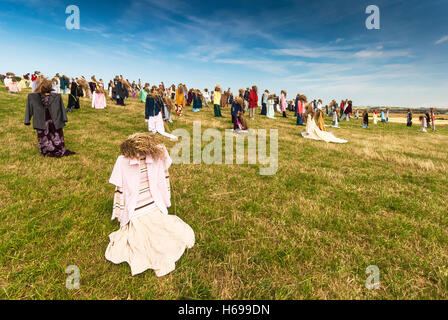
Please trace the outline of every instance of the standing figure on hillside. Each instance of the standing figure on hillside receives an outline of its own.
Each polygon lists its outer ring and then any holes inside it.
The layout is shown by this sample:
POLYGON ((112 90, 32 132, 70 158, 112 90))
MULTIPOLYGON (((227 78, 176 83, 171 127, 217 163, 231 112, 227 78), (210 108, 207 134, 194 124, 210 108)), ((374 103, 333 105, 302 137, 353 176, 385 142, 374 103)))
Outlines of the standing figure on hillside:
POLYGON ((373 121, 374 125, 377 125, 378 121, 378 113, 376 109, 373 111, 373 121))
POLYGON ((193 112, 199 112, 202 107, 202 96, 199 89, 198 89, 194 91, 193 92, 193 112))
POLYGON ((257 86, 254 85, 252 88, 251 92, 250 90, 249 101, 249 118, 253 120, 254 118, 255 120, 255 110, 258 106, 258 93, 257 95, 258 90, 257 86))
POLYGON ((432 108, 430 109, 431 115, 432 127, 433 131, 436 131, 435 120, 435 112, 434 108, 432 108))
POLYGON ((341 118, 341 122, 344 117, 347 120, 345 121, 350 121, 350 117, 352 113, 352 101, 350 100, 347 102, 346 103, 343 118, 341 118))
POLYGON ((327 131, 325 127, 324 117, 324 113, 323 110, 318 108, 317 111, 316 115, 317 117, 317 124, 318 128, 322 131, 327 131))
POLYGON ((287 118, 286 112, 287 106, 286 98, 287 94, 288 93, 284 90, 282 90, 281 93, 280 106, 281 104, 281 111, 284 118, 287 118))
POLYGON ((92 108, 97 109, 105 109, 106 107, 106 92, 104 89, 104 84, 100 78, 100 81, 95 83, 95 88, 93 92, 92 99, 92 108))
POLYGON ((269 90, 266 89, 263 94, 262 97, 262 108, 260 116, 261 115, 267 116, 267 103, 269 94, 269 90))
POLYGON ((206 108, 211 101, 210 98, 210 94, 207 88, 204 88, 204 94, 203 94, 205 101, 206 105, 205 103, 206 108))
POLYGON ((188 92, 187 97, 187 101, 186 106, 191 106, 191 104, 193 100, 193 89, 190 89, 188 92))
POLYGON ((9 91, 9 87, 11 86, 14 75, 13 73, 8 72, 7 74, 6 72, 6 76, 3 80, 6 90, 9 91))
POLYGON ((114 82, 114 92, 117 105, 124 106, 125 106, 124 99, 128 97, 128 92, 124 84, 124 80, 121 80, 117 77, 114 82))
POLYGON ((195 241, 194 232, 189 225, 176 216, 168 214, 168 209, 171 205, 169 171, 172 161, 165 146, 157 142, 154 136, 146 133, 138 133, 129 137, 120 147, 122 155, 118 157, 109 182, 115 186, 115 192, 112 219, 118 219, 121 228, 109 235, 110 241, 105 253, 105 258, 115 264, 127 263, 130 267, 132 276, 142 273, 149 269, 154 270, 157 277, 165 276, 175 270, 175 264, 181 257, 187 248, 193 248, 195 241))
POLYGON ((179 117, 183 116, 183 110, 185 106, 186 101, 185 99, 184 86, 181 84, 179 84, 178 88, 176 91, 175 102, 176 100, 176 112, 179 117))
POLYGON ((303 126, 304 120, 304 105, 307 101, 307 97, 304 95, 300 95, 300 93, 297 97, 297 105, 296 109, 297 117, 297 125, 302 126, 303 126))
POLYGON ((146 99, 148 94, 149 94, 150 88, 149 89, 150 84, 149 83, 145 83, 145 86, 141 89, 140 94, 140 101, 146 103, 146 99))
POLYGON ((249 87, 248 89, 247 87, 246 90, 245 89, 243 98, 244 102, 244 110, 245 112, 249 110, 250 91, 249 87))
POLYGON ((363 113, 363 128, 368 128, 369 122, 369 117, 368 112, 366 109, 363 113))
POLYGON ((83 97, 89 97, 90 99, 90 90, 88 82, 87 82, 83 76, 79 79, 78 80, 78 84, 80 88, 81 86, 81 92, 80 96, 83 97))
POLYGON ((24 75, 23 75, 19 84, 22 90, 23 89, 28 88, 30 85, 30 80, 29 82, 30 74, 28 73, 24 75))
POLYGON ((224 91, 226 92, 222 93, 220 103, 221 110, 225 108, 226 107, 227 107, 229 96, 229 91, 224 91))
POLYGON ((339 128, 338 121, 339 123, 338 110, 337 104, 335 100, 334 99, 332 102, 332 127, 337 128, 339 128))
POLYGON ((332 110, 334 107, 334 100, 332 100, 328 106, 327 114, 330 118, 332 115, 332 110))
POLYGON ((388 123, 389 122, 390 108, 391 107, 387 107, 386 110, 386 123, 388 123))
POLYGON ((420 116, 419 119, 421 123, 420 132, 425 132, 426 134, 427 130, 426 128, 427 126, 427 118, 424 116, 420 116))
POLYGON ((429 114, 429 112, 427 112, 425 113, 426 119, 426 124, 428 129, 431 129, 431 118, 429 114))
POLYGON ((32 92, 34 93, 38 83, 38 80, 40 76, 40 71, 35 71, 33 75, 31 76, 32 86, 32 92))
POLYGON ((57 94, 60 94, 61 92, 60 86, 61 84, 61 78, 58 72, 53 79, 52 82, 53 92, 57 94))
MULTIPOLYGON (((187 101, 188 97, 188 90, 185 84, 183 84, 183 90, 185 98, 185 102, 187 101)), ((184 106, 185 108, 185 105, 184 106)))
POLYGON ((69 93, 68 90, 70 83, 69 78, 65 75, 63 75, 60 79, 60 89, 62 94, 64 94, 64 95, 69 93))
POLYGON ((52 81, 43 78, 35 89, 35 93, 28 94, 28 99, 26 107, 25 120, 25 125, 30 125, 31 118, 33 118, 33 127, 37 132, 38 143, 40 152, 43 156, 54 157, 61 157, 73 155, 75 153, 65 148, 65 143, 64 139, 63 128, 68 121, 66 112, 62 98, 60 94, 52 93, 52 81))
POLYGON ((244 103, 243 98, 242 98, 238 96, 233 101, 231 109, 232 121, 234 125, 234 132, 237 133, 248 130, 248 127, 247 122, 244 116, 244 103))
POLYGON ((172 111, 175 109, 173 101, 169 96, 165 96, 164 98, 165 118, 164 120, 169 121, 167 122, 172 123, 172 111))
POLYGON ((155 86, 150 93, 148 94, 147 99, 145 106, 145 120, 148 124, 148 131, 154 134, 158 133, 163 136, 167 137, 173 140, 177 140, 179 138, 165 131, 164 123, 162 115, 162 110, 164 107, 164 103, 161 97, 162 95, 155 86))
POLYGON ((93 76, 92 75, 90 83, 89 81, 88 83, 89 87, 90 90, 88 91, 90 92, 89 95, 92 99, 93 101, 93 95, 95 92, 97 86, 97 82, 95 76, 93 76))
POLYGON ((78 78, 74 79, 73 79, 70 85, 70 91, 67 108, 67 112, 71 112, 75 109, 80 109, 80 98, 82 95, 82 89, 79 85, 78 82, 78 78))
POLYGON ((385 122, 384 123, 386 122, 384 109, 381 109, 381 122, 385 122))
POLYGON ((173 83, 171 86, 170 95, 171 100, 174 102, 176 97, 176 87, 173 83))
POLYGON ((234 97, 232 92, 230 91, 230 87, 228 93, 229 93, 228 102, 229 105, 233 105, 232 104, 234 100, 234 97))
POLYGON ((334 126, 332 127, 339 128, 338 121, 338 112, 336 108, 333 109, 332 126, 334 126))
POLYGON ((267 108, 266 117, 270 119, 275 119, 274 102, 274 96, 271 94, 270 93, 267 97, 267 108))
POLYGON ((214 117, 223 117, 221 113, 221 100, 222 96, 221 93, 221 89, 220 85, 217 85, 213 93, 214 102, 213 100, 214 106, 214 117))
POLYGON ((18 94, 22 89, 21 87, 15 78, 13 78, 9 85, 6 89, 7 89, 9 94, 18 94))
POLYGON ((413 117, 412 110, 410 109, 408 109, 407 114, 407 125, 408 127, 412 127, 412 126, 413 122, 412 124, 413 117))
POLYGON ((345 106, 345 101, 343 100, 341 100, 340 107, 340 120, 343 120, 341 119, 344 114, 345 106))

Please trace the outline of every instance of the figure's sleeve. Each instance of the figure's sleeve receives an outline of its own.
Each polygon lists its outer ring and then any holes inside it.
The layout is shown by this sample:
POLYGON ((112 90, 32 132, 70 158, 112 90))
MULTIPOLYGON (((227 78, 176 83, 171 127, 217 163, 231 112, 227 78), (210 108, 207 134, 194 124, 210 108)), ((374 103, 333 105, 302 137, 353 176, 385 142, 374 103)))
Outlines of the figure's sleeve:
POLYGON ((172 160, 165 146, 163 146, 164 152, 165 152, 164 169, 164 174, 166 181, 167 188, 168 190, 169 198, 171 198, 171 194, 170 181, 169 169, 172 164, 172 160))
POLYGON ((146 100, 145 107, 145 119, 148 120, 149 118, 150 101, 150 96, 148 95, 146 100))
POLYGON ((30 96, 28 96, 26 108, 24 124, 26 125, 30 125, 30 122, 33 115, 33 108, 31 103, 30 102, 30 96))
POLYGON ((121 157, 119 157, 116 162, 115 166, 114 166, 112 174, 110 178, 109 182, 117 187, 122 188, 123 186, 123 182, 121 164, 121 157))
POLYGON ((64 104, 63 100, 61 95, 59 95, 59 97, 60 103, 59 101, 62 116, 63 118, 63 122, 68 122, 67 114, 64 104))
POLYGON ((123 191, 121 187, 116 187, 115 189, 113 207, 112 217, 111 220, 117 219, 117 220, 121 222, 124 212, 124 204, 123 191))

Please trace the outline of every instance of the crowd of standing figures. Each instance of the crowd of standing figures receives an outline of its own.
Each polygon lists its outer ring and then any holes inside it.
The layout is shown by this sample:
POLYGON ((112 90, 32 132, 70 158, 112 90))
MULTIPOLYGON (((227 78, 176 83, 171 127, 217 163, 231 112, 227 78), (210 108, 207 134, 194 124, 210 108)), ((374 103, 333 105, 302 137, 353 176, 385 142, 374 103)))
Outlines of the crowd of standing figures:
MULTIPOLYGON (((219 84, 212 89, 188 89, 184 83, 167 86, 162 82, 158 85, 142 84, 141 79, 132 82, 118 75, 106 85, 102 79, 97 80, 95 76, 91 76, 89 82, 84 76, 72 78, 57 73, 53 78, 47 78, 37 70, 32 74, 28 73, 19 78, 10 72, 1 77, 9 94, 16 94, 26 87, 30 87, 33 93, 29 98, 25 123, 29 124, 33 112, 40 108, 32 108, 37 101, 43 105, 41 114, 34 114, 34 127, 38 132, 39 151, 44 155, 57 157, 75 154, 65 149, 62 129, 67 121, 67 114, 80 108, 80 98, 85 97, 91 99, 91 107, 95 109, 105 109, 108 101, 117 105, 125 107, 130 98, 138 99, 145 104, 145 118, 149 132, 160 134, 173 140, 178 138, 171 134, 166 123, 173 123, 174 117, 182 117, 186 108, 191 107, 193 112, 199 112, 205 106, 213 105, 213 117, 223 118, 223 109, 230 107, 230 120, 236 134, 246 132, 249 128, 249 120, 253 120, 258 115, 275 120, 275 113, 285 118, 289 117, 287 111, 294 112, 295 124, 307 127, 302 137, 343 144, 347 141, 335 137, 333 133, 328 132, 329 128, 339 128, 340 121, 349 121, 353 118, 362 119, 362 128, 369 128, 369 116, 370 112, 375 126, 379 121, 389 123, 390 108, 375 109, 371 112, 367 109, 354 108, 351 100, 345 99, 339 102, 333 100, 324 105, 322 99, 309 100, 305 94, 297 94, 291 98, 284 89, 278 95, 266 89, 261 93, 256 85, 239 90, 235 96, 231 89, 223 90, 219 84), (62 99, 55 97, 61 95, 68 95, 68 104, 64 111, 58 112, 63 106, 62 99), (329 117, 332 121, 331 125, 325 125, 324 117, 329 117)), ((419 117, 421 131, 426 133, 428 128, 435 130, 435 111, 432 107, 426 115, 419 117)), ((409 109, 407 113, 407 126, 413 126, 413 112, 409 109)))
MULTIPOLYGON (((33 127, 37 132, 39 150, 42 155, 52 157, 63 157, 76 154, 65 147, 63 128, 68 121, 67 114, 80 108, 80 97, 91 98, 91 107, 95 109, 105 109, 108 101, 124 107, 130 98, 138 99, 145 104, 145 118, 149 132, 132 134, 120 146, 121 155, 117 159, 109 181, 115 188, 112 212, 112 219, 118 219, 121 228, 109 235, 109 243, 105 252, 105 258, 115 264, 128 263, 132 275, 138 275, 151 268, 159 278, 175 271, 175 264, 182 256, 185 250, 195 245, 195 232, 181 218, 167 213, 171 203, 169 172, 172 161, 166 148, 155 139, 156 133, 174 140, 178 138, 165 130, 175 117, 183 117, 185 108, 191 107, 193 112, 200 112, 203 107, 213 105, 214 117, 223 118, 223 109, 230 107, 231 120, 235 134, 241 134, 249 129, 248 122, 260 116, 275 120, 275 112, 288 119, 287 111, 294 112, 294 124, 306 127, 302 134, 303 138, 335 143, 348 143, 343 139, 338 138, 327 128, 339 128, 340 121, 348 121, 352 118, 360 119, 360 108, 354 109, 351 99, 342 100, 339 104, 334 100, 324 106, 321 99, 308 100, 307 95, 299 94, 290 100, 285 89, 278 96, 266 90, 260 94, 257 86, 239 90, 236 96, 229 89, 224 92, 219 84, 212 90, 188 89, 185 84, 165 86, 163 82, 156 86, 133 81, 117 76, 105 86, 103 80, 92 76, 88 82, 84 77, 71 79, 64 75, 47 79, 38 70, 31 75, 27 74, 18 80, 12 72, 1 78, 9 94, 17 94, 24 88, 30 87, 33 91, 28 95, 24 125, 30 125, 33 119, 33 127), (67 108, 61 96, 66 94, 69 95, 67 108), (332 125, 325 125, 324 117, 332 118, 332 125), (261 112, 256 112, 261 105, 261 112)), ((435 131, 435 116, 432 108, 431 114, 421 118, 421 131, 425 131, 430 122, 435 131)), ((381 122, 388 122, 390 108, 381 110, 381 122)), ((368 110, 363 110, 363 128, 368 128, 369 122, 368 110)), ((408 110, 407 125, 412 127, 412 111, 408 110)), ((375 125, 378 121, 378 112, 374 110, 373 119, 375 125)))

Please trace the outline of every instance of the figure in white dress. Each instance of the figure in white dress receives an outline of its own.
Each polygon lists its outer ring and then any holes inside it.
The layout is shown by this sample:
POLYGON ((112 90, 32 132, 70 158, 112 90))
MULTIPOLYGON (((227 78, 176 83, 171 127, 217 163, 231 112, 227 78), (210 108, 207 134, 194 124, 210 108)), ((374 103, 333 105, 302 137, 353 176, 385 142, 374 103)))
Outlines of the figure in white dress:
POLYGON ((314 112, 310 109, 312 108, 310 104, 307 107, 307 116, 306 131, 301 134, 304 138, 316 140, 320 140, 324 141, 328 143, 346 143, 349 141, 335 137, 333 133, 320 130, 316 124, 316 123, 313 116, 314 112))

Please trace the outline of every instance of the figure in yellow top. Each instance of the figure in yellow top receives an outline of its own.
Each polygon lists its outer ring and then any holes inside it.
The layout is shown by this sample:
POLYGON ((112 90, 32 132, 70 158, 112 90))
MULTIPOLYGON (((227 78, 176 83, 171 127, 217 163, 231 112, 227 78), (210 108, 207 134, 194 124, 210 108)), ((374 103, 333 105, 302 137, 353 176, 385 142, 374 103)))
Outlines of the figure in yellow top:
POLYGON ((317 125, 320 130, 323 131, 327 131, 325 127, 324 117, 323 115, 323 111, 320 109, 319 108, 317 112, 318 118, 317 125))
POLYGON ((178 88, 176 91, 175 101, 176 105, 176 112, 178 116, 183 116, 183 111, 185 104, 185 96, 183 86, 182 84, 179 84, 178 88))
POLYGON ((218 85, 215 87, 213 103, 214 103, 214 117, 223 117, 221 113, 221 109, 220 105, 221 101, 221 89, 220 85, 218 85))

